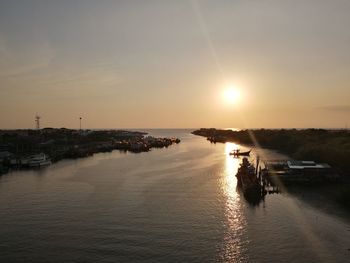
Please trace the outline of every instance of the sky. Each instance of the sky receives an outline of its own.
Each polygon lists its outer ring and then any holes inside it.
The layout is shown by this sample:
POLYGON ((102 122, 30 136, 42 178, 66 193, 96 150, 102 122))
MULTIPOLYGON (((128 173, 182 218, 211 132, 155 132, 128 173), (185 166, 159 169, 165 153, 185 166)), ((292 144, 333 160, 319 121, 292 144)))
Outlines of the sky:
POLYGON ((35 128, 34 116, 40 114, 42 127, 56 127, 79 128, 79 117, 82 117, 83 128, 187 128, 210 127, 269 128, 346 128, 350 123, 350 0, 274 0, 171 1, 161 0, 136 1, 43 0, 9 1, 0 0, 0 128, 35 128), (236 99, 228 103, 222 95, 230 86, 240 94, 236 99))

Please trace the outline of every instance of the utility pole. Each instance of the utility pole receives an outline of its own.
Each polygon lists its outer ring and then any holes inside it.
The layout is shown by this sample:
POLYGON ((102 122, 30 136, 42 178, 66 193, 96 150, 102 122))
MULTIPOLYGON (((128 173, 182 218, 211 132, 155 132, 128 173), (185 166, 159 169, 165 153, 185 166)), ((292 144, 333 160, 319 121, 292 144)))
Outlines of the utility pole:
POLYGON ((82 123, 82 117, 79 117, 79 128, 80 132, 82 128, 81 121, 82 123))
POLYGON ((39 130, 40 130, 40 120, 41 118, 37 113, 35 117, 36 129, 39 130))

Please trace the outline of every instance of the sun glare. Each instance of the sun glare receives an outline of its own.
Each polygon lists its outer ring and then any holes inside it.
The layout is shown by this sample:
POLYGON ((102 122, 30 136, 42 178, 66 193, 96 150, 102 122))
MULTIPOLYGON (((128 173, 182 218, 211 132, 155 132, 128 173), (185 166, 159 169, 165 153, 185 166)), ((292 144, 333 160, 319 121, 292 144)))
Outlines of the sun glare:
POLYGON ((239 101, 241 97, 238 88, 234 87, 231 86, 224 90, 223 94, 223 98, 226 103, 230 105, 237 104, 239 101))

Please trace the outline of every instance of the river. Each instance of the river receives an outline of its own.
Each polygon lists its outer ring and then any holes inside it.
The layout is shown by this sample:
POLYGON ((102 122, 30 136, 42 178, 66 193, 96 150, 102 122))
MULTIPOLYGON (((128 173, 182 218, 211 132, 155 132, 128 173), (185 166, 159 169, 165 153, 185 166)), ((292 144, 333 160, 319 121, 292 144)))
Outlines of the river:
MULTIPOLYGON (((240 160, 232 158, 227 154, 235 145, 231 143, 223 144, 211 144, 202 137, 191 135, 189 130, 150 130, 151 134, 157 136, 175 136, 182 140, 180 144, 139 154, 114 152, 96 154, 92 157, 58 162, 44 169, 27 171, 15 171, 0 177, 0 262, 350 262, 350 216, 334 203, 304 198, 302 194, 283 193, 267 195, 259 205, 250 205, 236 190, 236 173, 240 160)), ((265 151, 266 155, 274 159, 275 152, 265 151)))

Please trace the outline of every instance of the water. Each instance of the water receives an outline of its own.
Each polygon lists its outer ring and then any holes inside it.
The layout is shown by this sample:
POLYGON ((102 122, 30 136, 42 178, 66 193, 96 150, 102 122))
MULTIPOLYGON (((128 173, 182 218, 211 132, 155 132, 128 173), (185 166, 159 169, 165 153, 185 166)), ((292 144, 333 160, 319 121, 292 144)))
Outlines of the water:
MULTIPOLYGON (((350 217, 333 203, 325 203, 326 210, 309 199, 287 193, 267 195, 264 202, 257 206, 249 205, 236 190, 236 179, 234 175, 239 164, 239 159, 234 159, 226 154, 236 145, 230 144, 210 144, 203 138, 191 135, 187 130, 152 130, 152 134, 158 136, 176 136, 181 138, 182 142, 167 149, 156 149, 147 153, 135 154, 115 152, 95 155, 89 158, 59 162, 43 170, 14 172, 0 177, 0 262, 216 262, 350 262, 350 217)), ((275 156, 274 152, 268 152, 268 156, 275 156)))

